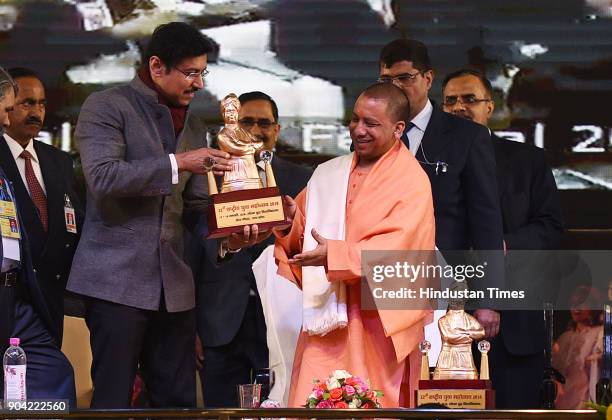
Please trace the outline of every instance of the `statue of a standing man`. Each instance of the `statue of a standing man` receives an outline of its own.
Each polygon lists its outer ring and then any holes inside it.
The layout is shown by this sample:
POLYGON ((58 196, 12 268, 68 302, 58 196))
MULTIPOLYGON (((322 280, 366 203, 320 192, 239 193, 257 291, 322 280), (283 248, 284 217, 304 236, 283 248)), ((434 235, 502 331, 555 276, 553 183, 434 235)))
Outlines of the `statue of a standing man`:
POLYGON ((218 133, 218 144, 220 149, 231 154, 230 164, 233 166, 230 171, 225 172, 221 189, 221 193, 240 190, 262 188, 262 184, 258 172, 254 156, 256 152, 263 147, 263 142, 259 140, 238 126, 238 118, 240 106, 240 102, 236 94, 230 93, 221 102, 221 110, 224 120, 224 128, 218 133))

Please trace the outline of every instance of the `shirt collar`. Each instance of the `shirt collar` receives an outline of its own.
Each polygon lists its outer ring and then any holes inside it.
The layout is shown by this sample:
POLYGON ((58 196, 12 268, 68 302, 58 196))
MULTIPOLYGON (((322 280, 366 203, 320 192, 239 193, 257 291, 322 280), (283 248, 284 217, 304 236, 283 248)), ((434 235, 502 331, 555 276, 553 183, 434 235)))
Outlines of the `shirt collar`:
POLYGON ((432 102, 428 99, 425 106, 411 121, 420 131, 424 132, 426 129, 431 117, 433 110, 432 102))
MULTIPOLYGON (((4 136, 14 159, 17 160, 20 156, 24 149, 19 143, 7 134, 5 132, 4 136)), ((34 141, 35 140, 31 139, 25 149, 32 155, 32 159, 36 162, 38 162, 38 157, 36 151, 34 147, 34 141)))

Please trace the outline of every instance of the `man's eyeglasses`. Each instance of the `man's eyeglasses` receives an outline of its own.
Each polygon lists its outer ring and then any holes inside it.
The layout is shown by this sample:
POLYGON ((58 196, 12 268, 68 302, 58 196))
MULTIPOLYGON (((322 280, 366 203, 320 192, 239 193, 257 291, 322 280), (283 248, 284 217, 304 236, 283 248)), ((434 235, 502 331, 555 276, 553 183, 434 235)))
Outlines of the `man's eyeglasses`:
POLYGON ((414 82, 418 75, 424 72, 419 71, 413 74, 407 73, 401 74, 393 77, 387 76, 382 76, 377 79, 377 83, 390 83, 397 82, 403 85, 409 84, 414 82))
POLYGON ((254 125, 258 125, 261 129, 267 129, 271 127, 277 123, 268 119, 258 119, 248 118, 244 118, 239 120, 239 124, 247 128, 250 128, 254 126, 254 125))
POLYGON ((202 70, 201 72, 197 71, 185 71, 175 67, 175 69, 184 75, 186 79, 190 80, 194 80, 199 77, 203 79, 205 77, 210 73, 207 69, 202 70))
POLYGON ((453 106, 459 103, 469 106, 477 104, 483 102, 488 102, 492 99, 482 98, 478 98, 474 95, 461 95, 460 97, 456 96, 448 96, 444 98, 443 105, 448 106, 453 106))

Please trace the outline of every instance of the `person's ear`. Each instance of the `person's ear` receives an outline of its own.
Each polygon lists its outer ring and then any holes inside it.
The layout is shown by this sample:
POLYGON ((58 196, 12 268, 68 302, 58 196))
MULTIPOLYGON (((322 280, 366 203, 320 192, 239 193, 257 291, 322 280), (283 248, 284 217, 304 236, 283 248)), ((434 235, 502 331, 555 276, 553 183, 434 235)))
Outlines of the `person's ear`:
POLYGON ((406 126, 406 123, 403 121, 398 121, 395 126, 394 135, 395 138, 399 140, 403 134, 406 126))
POLYGON ((432 86, 433 81, 435 77, 434 71, 435 70, 431 69, 429 70, 428 70, 423 73, 423 77, 425 78, 427 85, 427 89, 430 90, 432 86))
POLYGON ((493 98, 491 100, 487 102, 487 119, 488 121, 491 117, 494 111, 495 106, 493 98))
POLYGON ((152 56, 149 60, 149 70, 152 78, 155 77, 161 77, 166 71, 166 67, 158 56, 152 56))

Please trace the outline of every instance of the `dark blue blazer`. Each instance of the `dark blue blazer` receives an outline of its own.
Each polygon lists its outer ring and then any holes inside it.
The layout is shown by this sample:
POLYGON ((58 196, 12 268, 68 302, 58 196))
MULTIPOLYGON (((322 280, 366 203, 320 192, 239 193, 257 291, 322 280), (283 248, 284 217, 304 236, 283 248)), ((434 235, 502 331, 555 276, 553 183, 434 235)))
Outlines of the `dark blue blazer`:
MULTIPOLYGON (((196 277, 198 330, 204 346, 214 347, 228 344, 236 335, 242 323, 249 299, 250 290, 257 290, 254 276, 252 272, 252 264, 266 247, 274 241, 272 237, 263 243, 234 254, 230 260, 221 264, 214 264, 215 255, 209 255, 216 251, 216 247, 204 247, 200 261, 199 273, 196 277)), ((277 184, 282 194, 294 197, 305 187, 313 172, 310 168, 284 160, 275 155, 271 163, 277 184)), ((256 334, 262 333, 265 341, 265 331, 256 334)))
POLYGON ((27 231, 29 242, 33 268, 53 319, 52 334, 61 338, 57 343, 60 347, 63 327, 65 287, 82 228, 84 212, 73 186, 73 161, 68 154, 54 147, 38 141, 33 142, 37 154, 46 191, 48 211, 48 232, 45 233, 36 208, 29 194, 5 139, 0 138, 0 163, 12 184, 23 222, 22 229, 27 231), (68 195, 75 210, 77 229, 77 234, 66 232, 64 213, 64 195, 68 195))
MULTIPOLYGON (((21 266, 19 276, 19 284, 20 298, 30 302, 39 317, 47 328, 53 338, 60 344, 61 338, 60 332, 53 328, 53 319, 45 298, 33 269, 27 231, 24 228, 24 222, 20 208, 20 204, 13 188, 9 186, 15 201, 19 223, 21 228, 20 251, 21 266)), ((16 291, 12 288, 0 287, 0 328, 0 334, 9 335, 13 332, 14 320, 12 317, 7 316, 14 303, 12 293, 16 291)), ((0 349, 5 349, 8 345, 8 337, 0 337, 0 349)), ((0 166, 0 176, 5 180, 9 180, 2 166, 0 166)), ((0 240, 0 262, 3 257, 2 243, 0 240)))

